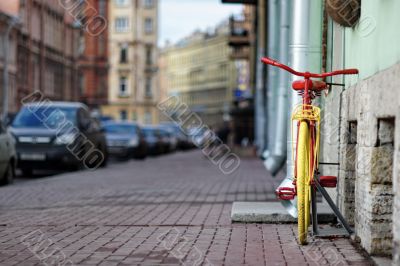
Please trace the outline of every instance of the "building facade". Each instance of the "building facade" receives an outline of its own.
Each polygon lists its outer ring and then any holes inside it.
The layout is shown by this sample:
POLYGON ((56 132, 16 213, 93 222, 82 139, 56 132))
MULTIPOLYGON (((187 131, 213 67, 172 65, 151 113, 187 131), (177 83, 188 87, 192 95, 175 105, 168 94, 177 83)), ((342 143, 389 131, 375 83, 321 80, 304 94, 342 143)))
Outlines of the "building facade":
POLYGON ((117 0, 113 1, 109 1, 109 62, 110 66, 108 74, 108 104, 102 106, 102 113, 122 120, 134 120, 146 124, 157 123, 159 116, 156 106, 159 96, 157 74, 158 70, 157 63, 158 19, 158 0, 117 0))
POLYGON ((334 87, 326 98, 324 118, 326 122, 325 132, 333 132, 332 137, 323 142, 325 161, 338 164, 325 173, 338 175, 339 181, 337 196, 338 204, 348 220, 355 226, 356 238, 369 253, 375 255, 393 256, 393 265, 400 265, 400 148, 400 137, 400 84, 400 37, 398 33, 400 2, 392 1, 383 3, 370 0, 365 0, 352 7, 356 12, 342 12, 350 10, 350 6, 343 5, 335 10, 330 10, 327 31, 327 56, 327 69, 350 68, 359 68, 360 75, 338 79, 334 82, 345 84, 345 87, 334 87), (360 16, 350 25, 346 25, 354 16, 336 16, 340 14, 353 14, 357 12, 360 16))
POLYGON ((0 104, 2 114, 5 112, 9 112, 13 113, 17 111, 15 107, 15 103, 17 100, 16 96, 17 70, 17 48, 18 26, 15 20, 18 14, 19 5, 17 1, 11 1, 8 3, 4 2, 0 3, 0 69, 0 98, 2 101, 0 104), (8 105, 7 110, 3 110, 3 101, 5 100, 4 79, 4 71, 7 71, 8 84, 7 88, 8 92, 8 105), (8 47, 6 52, 5 49, 6 41, 8 47), (8 64, 8 70, 5 69, 5 64, 8 64), (5 55, 7 52, 7 58, 5 55))
MULTIPOLYGON (((400 2, 396 1, 381 2, 372 0, 354 1, 337 0, 315 1, 304 0, 290 1, 285 0, 277 1, 257 0, 259 10, 266 8, 264 15, 260 14, 257 21, 266 25, 258 25, 258 29, 271 27, 264 31, 268 40, 263 49, 257 49, 257 58, 268 56, 284 63, 290 62, 290 66, 300 71, 323 72, 348 68, 359 68, 359 75, 335 77, 326 81, 334 84, 317 103, 322 109, 321 138, 321 149, 319 170, 322 175, 338 176, 338 188, 329 188, 329 193, 347 220, 355 229, 355 240, 370 254, 391 259, 394 266, 400 264, 400 131, 400 88, 399 84, 400 70, 400 35, 398 34, 400 2)), ((287 178, 293 178, 292 141, 290 133, 286 142, 278 149, 269 143, 279 143, 282 138, 278 131, 269 131, 284 123, 286 133, 291 131, 291 125, 287 123, 292 107, 302 100, 294 93, 286 94, 282 101, 275 88, 282 92, 290 86, 290 76, 280 80, 288 84, 282 87, 277 83, 272 82, 275 78, 274 69, 262 66, 261 71, 257 71, 257 80, 265 78, 263 92, 255 97, 266 97, 267 111, 264 115, 268 125, 263 136, 268 139, 265 152, 271 161, 265 160, 267 169, 277 157, 280 163, 286 160, 287 178), (279 108, 272 108, 271 102, 281 103, 289 109, 279 116, 279 108), (272 115, 274 120, 268 119, 272 115)))
POLYGON ((235 64, 237 71, 237 85, 234 93, 233 106, 230 112, 232 119, 232 126, 234 138, 233 143, 240 146, 244 141, 250 144, 254 144, 254 97, 256 85, 255 74, 255 55, 256 47, 255 42, 256 20, 256 6, 247 4, 243 6, 243 12, 238 16, 231 16, 229 22, 230 29, 229 44, 232 48, 230 58, 235 64))
POLYGON ((166 96, 178 96, 182 102, 188 105, 191 110, 199 115, 204 123, 212 127, 216 127, 220 126, 229 114, 233 99, 233 94, 236 87, 236 70, 234 62, 230 59, 231 53, 231 48, 229 45, 229 30, 228 23, 226 22, 215 29, 213 33, 196 32, 184 39, 175 45, 167 47, 162 51, 160 60, 162 63, 160 78, 164 84, 162 90, 166 96))
POLYGON ((19 14, 20 26, 17 53, 18 53, 17 62, 18 69, 17 76, 17 82, 16 101, 14 106, 16 109, 20 107, 19 99, 34 91, 40 91, 45 94, 48 98, 55 100, 79 100, 78 60, 79 54, 81 28, 76 25, 76 14, 73 13, 74 8, 78 7, 81 2, 76 2, 63 6, 56 0, 31 0, 29 1, 20 1, 20 10, 19 14))
POLYGON ((108 89, 108 32, 107 28, 108 12, 108 6, 111 1, 103 0, 85 0, 82 9, 86 16, 84 20, 86 22, 97 20, 99 24, 97 29, 93 31, 89 30, 82 31, 81 40, 82 47, 80 49, 79 65, 80 85, 80 100, 93 108, 97 108, 107 103, 108 89))

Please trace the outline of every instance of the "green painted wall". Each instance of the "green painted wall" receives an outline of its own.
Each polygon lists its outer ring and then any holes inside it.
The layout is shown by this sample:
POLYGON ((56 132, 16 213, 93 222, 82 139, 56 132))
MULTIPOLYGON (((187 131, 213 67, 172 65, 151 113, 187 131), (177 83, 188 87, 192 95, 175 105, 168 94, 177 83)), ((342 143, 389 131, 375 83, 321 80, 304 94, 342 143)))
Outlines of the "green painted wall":
POLYGON ((321 48, 322 42, 322 32, 323 8, 322 1, 321 0, 317 1, 312 1, 312 5, 310 7, 310 14, 312 14, 310 17, 309 27, 310 27, 309 41, 308 60, 309 68, 308 66, 308 71, 317 73, 321 72, 322 60, 321 54, 323 49, 321 48))
MULTIPOLYGON (((400 0, 362 0, 361 9, 361 16, 357 25, 353 28, 345 28, 345 45, 344 64, 346 68, 358 68, 360 71, 359 79, 364 79, 378 72, 391 66, 400 61, 400 0)), ((357 83, 357 77, 353 77, 349 79, 351 84, 357 83)))

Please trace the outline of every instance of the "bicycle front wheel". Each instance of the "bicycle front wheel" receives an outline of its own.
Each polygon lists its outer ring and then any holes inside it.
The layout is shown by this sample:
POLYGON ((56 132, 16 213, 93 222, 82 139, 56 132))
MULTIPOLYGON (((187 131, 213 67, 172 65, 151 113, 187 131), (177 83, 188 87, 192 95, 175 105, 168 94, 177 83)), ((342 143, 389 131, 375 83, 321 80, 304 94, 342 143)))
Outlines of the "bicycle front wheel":
POLYGON ((297 170, 296 177, 297 196, 298 218, 298 234, 299 244, 303 245, 307 243, 307 237, 308 229, 310 222, 310 184, 309 179, 310 175, 309 171, 310 167, 310 132, 308 123, 303 120, 300 124, 299 131, 297 147, 296 170, 297 170))

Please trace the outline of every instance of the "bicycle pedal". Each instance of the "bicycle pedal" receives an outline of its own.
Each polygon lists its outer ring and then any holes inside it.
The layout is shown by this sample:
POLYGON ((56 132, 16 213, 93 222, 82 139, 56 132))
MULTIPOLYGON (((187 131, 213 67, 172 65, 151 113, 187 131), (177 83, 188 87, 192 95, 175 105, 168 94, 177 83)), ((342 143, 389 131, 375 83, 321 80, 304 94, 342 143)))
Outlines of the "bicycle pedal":
POLYGON ((337 186, 337 177, 335 176, 320 176, 319 178, 319 182, 322 187, 324 187, 333 188, 337 186))
POLYGON ((278 199, 283 200, 293 200, 295 198, 296 194, 295 188, 289 187, 280 187, 276 189, 275 193, 278 199))

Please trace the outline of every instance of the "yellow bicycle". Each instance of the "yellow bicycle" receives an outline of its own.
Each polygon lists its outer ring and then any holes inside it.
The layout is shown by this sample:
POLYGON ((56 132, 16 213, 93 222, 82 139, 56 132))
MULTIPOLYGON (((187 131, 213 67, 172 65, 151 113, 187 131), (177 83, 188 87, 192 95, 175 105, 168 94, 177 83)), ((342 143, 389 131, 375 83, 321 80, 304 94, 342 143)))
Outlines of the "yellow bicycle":
MULTIPOLYGON (((315 200, 311 193, 316 190, 316 187, 336 187, 337 179, 335 176, 321 176, 317 177, 318 167, 318 162, 320 130, 320 110, 317 106, 313 105, 313 101, 316 97, 321 96, 322 91, 327 88, 327 83, 323 81, 311 79, 312 78, 325 78, 330 76, 341 75, 358 74, 358 69, 348 69, 319 74, 307 72, 298 72, 287 66, 269 58, 261 58, 263 63, 281 68, 289 72, 294 75, 303 77, 303 79, 294 81, 292 87, 302 98, 302 103, 295 108, 292 114, 292 120, 297 122, 297 137, 296 146, 292 147, 294 156, 295 165, 293 187, 280 187, 277 191, 277 196, 284 200, 293 200, 297 195, 298 227, 298 242, 303 245, 307 243, 307 239, 308 229, 310 225, 310 207, 315 200)), ((344 219, 337 210, 334 210, 343 223, 344 219)), ((347 227, 346 223, 344 222, 345 227, 347 227)), ((331 201, 330 205, 333 206, 331 201)))

